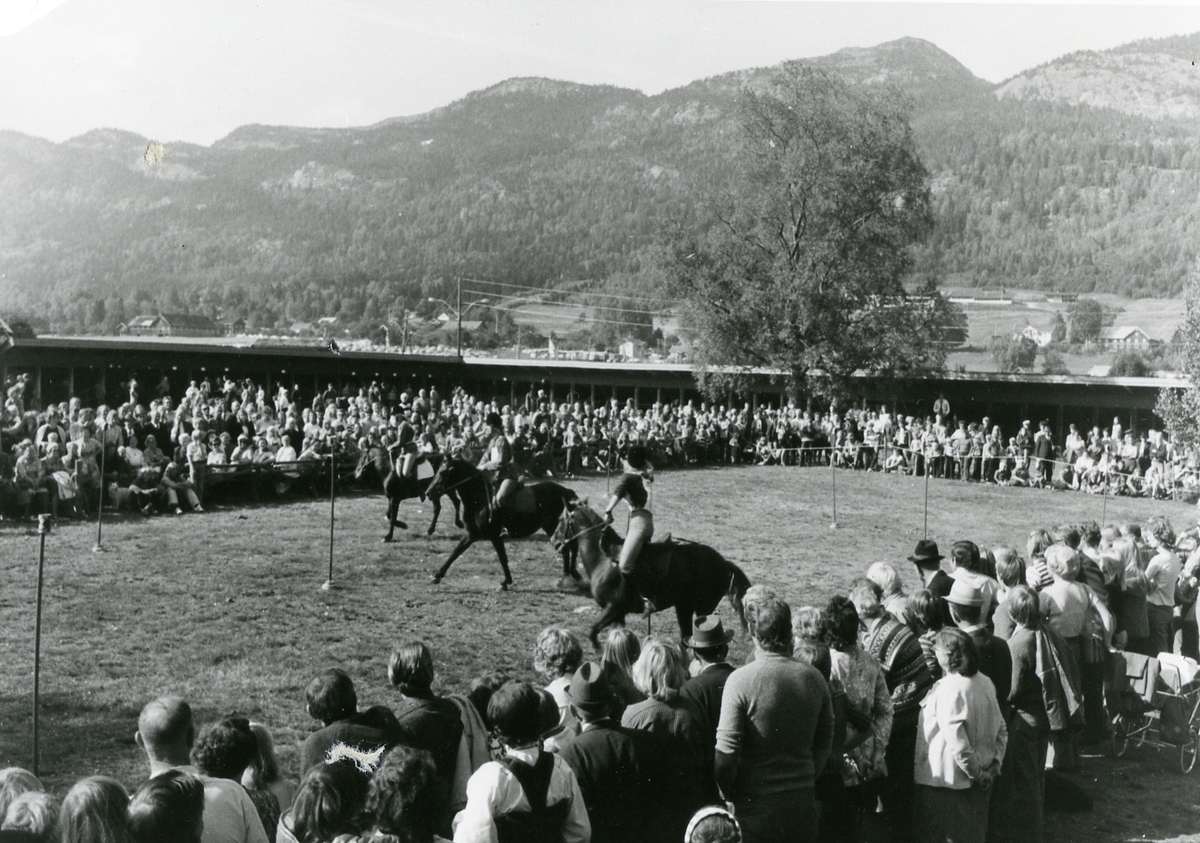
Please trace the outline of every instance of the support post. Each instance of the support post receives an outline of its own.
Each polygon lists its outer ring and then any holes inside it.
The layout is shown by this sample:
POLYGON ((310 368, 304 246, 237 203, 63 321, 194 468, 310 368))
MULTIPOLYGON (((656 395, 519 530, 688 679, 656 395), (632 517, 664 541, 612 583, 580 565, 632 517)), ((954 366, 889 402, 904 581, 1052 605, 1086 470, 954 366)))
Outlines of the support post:
POLYGON ((44 561, 46 536, 50 531, 49 514, 39 514, 38 528, 39 542, 35 626, 35 649, 33 703, 33 757, 32 770, 35 776, 40 775, 40 654, 43 597, 44 561))
POLYGON ((457 279, 457 297, 456 301, 457 331, 457 355, 461 360, 462 356, 462 281, 461 276, 457 279))

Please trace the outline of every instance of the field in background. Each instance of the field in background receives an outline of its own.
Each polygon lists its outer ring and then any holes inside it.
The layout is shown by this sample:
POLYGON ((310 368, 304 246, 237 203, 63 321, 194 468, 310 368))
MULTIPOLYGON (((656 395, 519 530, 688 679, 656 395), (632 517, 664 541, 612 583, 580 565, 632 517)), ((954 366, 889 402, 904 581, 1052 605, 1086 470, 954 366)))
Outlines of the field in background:
MULTIPOLYGON (((174 692, 191 700, 202 723, 239 711, 271 726, 287 771, 294 771, 297 746, 313 725, 304 712, 303 689, 313 672, 340 664, 356 679, 361 705, 395 702, 386 678, 386 659, 394 643, 419 636, 431 646, 443 690, 465 690, 471 678, 498 668, 533 679, 530 650, 538 629, 559 622, 583 634, 596 616, 589 598, 557 591, 558 568, 544 540, 509 544, 516 588, 504 594, 495 590, 501 574, 489 546, 475 546, 458 561, 440 587, 428 584, 428 575, 447 556, 458 535, 447 506, 437 535, 424 537, 430 507, 406 501, 400 513, 412 528, 393 545, 382 545, 384 498, 361 494, 337 500, 334 590, 321 592, 328 562, 328 500, 219 510, 203 515, 126 519, 105 525, 106 554, 93 554, 94 526, 62 524, 47 540, 42 682, 43 771, 59 795, 80 776, 107 772, 134 786, 146 773, 133 738, 139 708, 151 697, 174 692)), ((843 471, 836 474, 837 529, 831 529, 833 479, 825 469, 741 468, 661 473, 651 492, 658 532, 709 543, 796 605, 820 604, 876 560, 893 561, 912 590, 914 571, 904 560, 922 534, 922 480, 843 471)), ((1124 759, 1089 758, 1081 782, 1097 800, 1097 810, 1082 816, 1051 815, 1047 838, 1068 841, 1166 839, 1200 832, 1196 779, 1174 773, 1172 754, 1135 749, 1124 759)), ((31 702, 37 539, 27 527, 4 523, 0 529, 0 765, 31 763, 31 702)), ((1101 517, 1102 499, 1085 495, 932 481, 928 533, 945 548, 957 538, 1022 545, 1031 527, 1101 517)), ((1179 529, 1193 525, 1195 509, 1180 504, 1110 498, 1107 520, 1137 519, 1163 511, 1179 529)), ((599 508, 607 486, 603 477, 571 484, 599 508)), ((670 612, 655 616, 654 630, 678 634, 670 612)), ((749 652, 740 630, 733 657, 741 662, 749 652)))

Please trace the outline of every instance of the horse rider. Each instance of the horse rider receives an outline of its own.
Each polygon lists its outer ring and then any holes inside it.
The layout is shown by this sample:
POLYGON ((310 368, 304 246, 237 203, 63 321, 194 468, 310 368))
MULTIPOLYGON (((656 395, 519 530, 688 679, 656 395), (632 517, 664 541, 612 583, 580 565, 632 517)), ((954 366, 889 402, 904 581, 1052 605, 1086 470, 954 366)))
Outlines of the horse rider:
POLYGON ((395 456, 396 465, 394 470, 403 480, 410 480, 415 479, 415 471, 419 456, 416 429, 407 417, 402 417, 402 421, 397 430, 397 442, 389 449, 395 456))
POLYGON ((645 596, 651 583, 644 582, 644 571, 638 567, 638 558, 643 547, 652 537, 654 529, 652 515, 647 507, 649 495, 644 482, 653 482, 653 467, 648 461, 646 449, 643 445, 635 444, 630 447, 623 461, 623 473, 608 502, 605 511, 606 524, 613 524, 613 510, 621 500, 625 500, 630 509, 628 529, 618 559, 618 565, 621 572, 637 583, 645 596))
POLYGON ((496 489, 492 503, 493 515, 504 510, 518 489, 519 481, 517 466, 514 460, 511 446, 503 431, 503 423, 499 413, 492 411, 487 414, 486 421, 490 437, 489 442, 477 467, 490 475, 496 489))

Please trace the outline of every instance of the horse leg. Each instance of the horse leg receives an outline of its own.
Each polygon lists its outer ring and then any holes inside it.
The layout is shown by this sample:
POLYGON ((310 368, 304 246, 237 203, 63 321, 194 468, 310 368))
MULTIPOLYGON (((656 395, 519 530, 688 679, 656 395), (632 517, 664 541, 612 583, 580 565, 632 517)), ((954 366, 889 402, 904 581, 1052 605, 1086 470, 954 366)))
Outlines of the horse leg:
POLYGON ((599 632, 608 626, 617 625, 624 625, 625 613, 619 601, 615 601, 603 607, 602 615, 591 628, 589 638, 598 653, 601 649, 598 638, 599 632))
POLYGON ((461 529, 465 526, 461 516, 461 509, 460 500, 456 492, 450 491, 448 494, 454 506, 455 514, 455 526, 461 529))
POLYGON ((676 615, 680 630, 680 640, 685 640, 691 636, 693 631, 693 609, 689 606, 677 604, 675 608, 676 615))
POLYGON ((433 535, 440 515, 441 505, 441 501, 440 497, 433 497, 431 501, 433 508, 433 516, 427 531, 427 535, 433 535))
POLYGON ((398 509, 400 502, 400 498, 389 498, 388 505, 388 515, 389 527, 388 532, 382 541, 392 543, 394 535, 394 528, 399 527, 407 530, 407 526, 404 522, 397 519, 398 509))
POLYGON ((440 583, 453 563, 476 539, 468 533, 459 543, 452 552, 450 556, 444 564, 431 578, 431 581, 434 585, 440 583))
POLYGON ((493 546, 495 549, 504 574, 504 579, 500 585, 500 590, 507 590, 513 581, 508 564, 506 549, 502 540, 498 536, 491 539, 493 546))

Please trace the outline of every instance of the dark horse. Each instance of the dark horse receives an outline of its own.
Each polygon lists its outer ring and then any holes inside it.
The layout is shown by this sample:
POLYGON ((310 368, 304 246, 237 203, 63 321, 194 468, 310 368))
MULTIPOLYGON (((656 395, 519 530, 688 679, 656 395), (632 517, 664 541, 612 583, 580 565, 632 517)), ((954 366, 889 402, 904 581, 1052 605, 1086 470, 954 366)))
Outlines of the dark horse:
MULTIPOLYGON (((432 577, 432 583, 440 583, 453 562, 474 542, 485 539, 492 542, 505 575, 500 587, 505 590, 513 582, 500 532, 506 529, 510 538, 525 538, 540 529, 548 535, 553 534, 566 502, 578 499, 576 493, 570 488, 548 481, 528 484, 515 495, 511 504, 497 517, 493 517, 489 485, 481 471, 463 460, 447 459, 442 464, 427 491, 428 496, 457 493, 462 502, 467 533, 444 564, 432 577)), ((569 569, 564 558, 564 573, 569 569)))
MULTIPOLYGON (((723 597, 728 597, 744 628, 743 598, 751 583, 740 568, 706 544, 669 539, 662 542, 652 542, 642 549, 643 563, 652 561, 653 554, 667 554, 665 573, 656 587, 652 611, 674 607, 683 640, 692 634, 694 615, 712 613, 723 597)), ((626 614, 645 612, 650 609, 636 585, 618 569, 615 559, 624 541, 585 501, 565 506, 552 542, 566 554, 568 548, 576 551, 590 580, 592 595, 602 610, 601 616, 591 629, 590 640, 598 647, 598 632, 607 626, 624 623, 626 614)))
MULTIPOLYGON (((405 478, 395 472, 394 464, 387 450, 379 446, 372 446, 362 453, 355 470, 355 479, 360 479, 370 470, 374 470, 382 481, 383 489, 388 501, 388 513, 389 529, 383 541, 392 542, 395 528, 407 529, 407 524, 397 518, 400 501, 407 499, 427 496, 432 503, 433 515, 426 535, 433 535, 441 510, 441 495, 431 495, 428 491, 434 477, 415 479, 405 478)), ((446 493, 454 505, 456 526, 463 527, 460 510, 460 501, 455 490, 446 493)), ((431 465, 435 471, 440 467, 443 457, 440 453, 425 456, 425 461, 431 465)))

